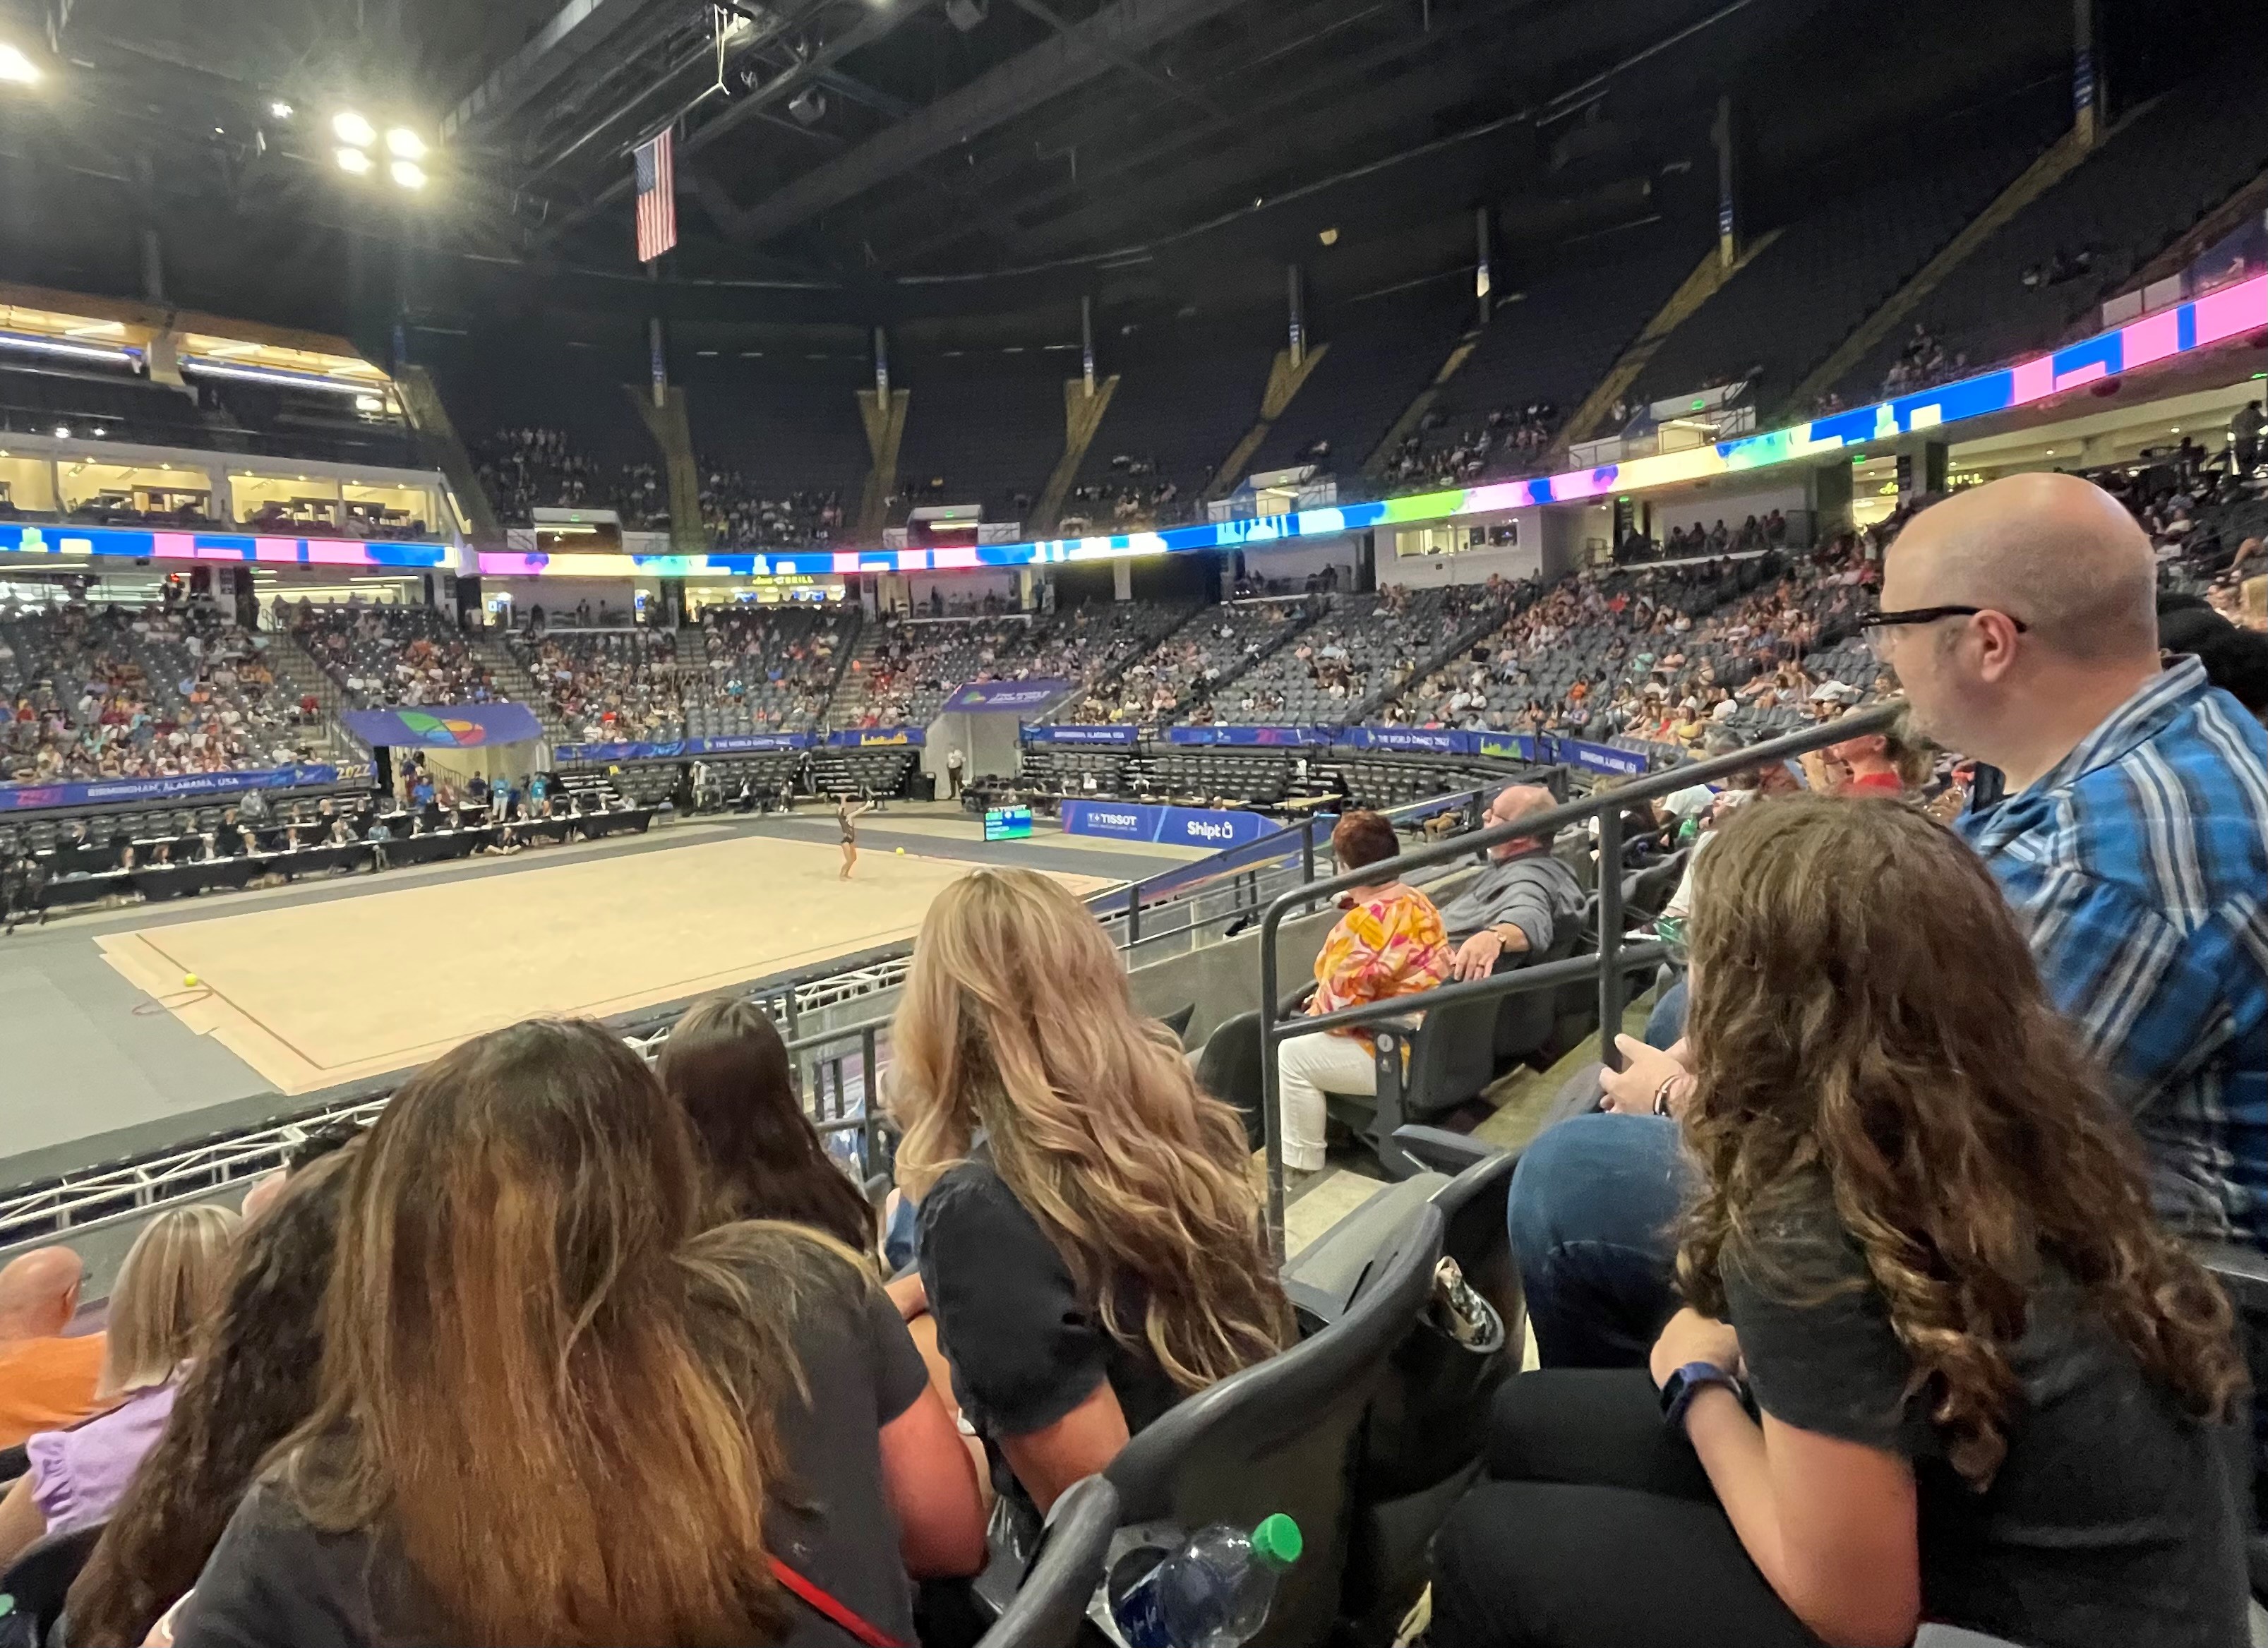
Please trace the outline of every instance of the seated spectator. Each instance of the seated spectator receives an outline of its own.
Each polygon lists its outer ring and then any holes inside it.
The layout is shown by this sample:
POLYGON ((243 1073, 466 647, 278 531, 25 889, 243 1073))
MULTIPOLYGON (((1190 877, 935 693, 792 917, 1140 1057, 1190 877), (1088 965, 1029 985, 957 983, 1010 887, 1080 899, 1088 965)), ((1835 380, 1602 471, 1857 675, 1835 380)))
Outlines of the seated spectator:
MULTIPOLYGON (((1459 981, 1484 977, 1502 965, 1518 966, 1550 949, 1565 924, 1580 918, 1585 897, 1572 871, 1552 855, 1549 834, 1502 842, 1488 850, 1489 864, 1439 914, 1453 950, 1452 970, 1459 981)), ((1484 828, 1509 824, 1557 805, 1550 791, 1538 786, 1509 786, 1498 792, 1485 812, 1484 828)))
POLYGON ((1121 960, 1094 918, 1060 883, 1032 871, 986 869, 949 885, 926 913, 894 1031, 893 1107, 905 1131, 897 1156, 899 1185, 917 1201, 920 1273, 964 1416, 987 1445, 1005 1505, 1028 1520, 1182 1399, 1275 1352, 1291 1334, 1290 1313, 1268 1246, 1241 1116, 1197 1089, 1175 1037, 1134 1012, 1121 960))
POLYGON ((105 1356, 105 1336, 99 1333, 64 1337, 77 1311, 85 1266, 74 1250, 59 1246, 34 1249, 0 1269, 0 1448, 21 1446, 32 1433, 69 1425, 86 1417, 99 1407, 96 1390, 105 1356))
POLYGON ((2150 1155, 2160 1211, 2182 1234, 2268 1244, 2268 954, 2257 938, 2268 895, 2268 732, 2210 682, 2198 659, 2161 660, 2152 555, 2145 535, 2115 499, 2076 476, 2022 475, 1961 493, 1916 517, 1893 546, 1885 568, 1876 644, 1908 692, 1918 732, 2002 772, 2008 799, 1960 823, 2024 918, 2048 992, 2113 1075, 2112 1092, 2134 1119, 2150 1155))
POLYGON ((362 1145, 347 1188, 316 1408, 237 1509, 174 1627, 180 1644, 443 1641, 473 1643, 781 1642, 814 1648, 841 1637, 785 1580, 821 1590, 878 1636, 912 1639, 909 1574, 968 1573, 983 1560, 983 1515, 971 1467, 895 1312, 850 1254, 792 1225, 735 1225, 710 1232, 691 1128, 638 1056, 597 1024, 534 1021, 472 1040, 426 1067, 392 1099, 362 1145))
POLYGON ((864 1255, 876 1246, 876 1217, 864 1193, 828 1154, 798 1100, 790 1055, 768 1012, 753 1000, 721 993, 696 1002, 672 1029, 655 1067, 664 1086, 688 1113, 710 1187, 711 1220, 783 1219, 820 1229, 864 1255))
MULTIPOLYGON (((1449 978, 1452 958, 1440 913, 1425 894, 1401 882, 1395 872, 1399 843, 1393 825, 1380 813, 1359 811, 1344 814, 1333 830, 1332 845, 1342 874, 1371 869, 1378 875, 1341 898, 1346 911, 1327 937, 1314 965, 1316 987, 1307 1012, 1316 1016, 1429 990, 1449 978)), ((1292 1037, 1279 1045, 1278 1056, 1283 1158, 1286 1173, 1314 1174, 1326 1166, 1326 1093, 1375 1094, 1374 1038, 1362 1030, 1330 1030, 1292 1037)))
POLYGON ((248 1214, 209 1341, 184 1377, 164 1431, 142 1462, 68 1597, 69 1639, 81 1648, 129 1648, 143 1642, 153 1622, 190 1589, 269 1451, 301 1424, 313 1408, 324 1342, 322 1319, 350 1157, 337 1152, 275 1178, 276 1196, 257 1219, 248 1214))
POLYGON ((1544 1372, 1518 1379, 1498 1398, 1484 1484, 1462 1501, 1435 1541, 1432 1633, 1439 1648, 1713 1648, 1907 1643, 1925 1618, 2054 1648, 2245 1642, 2245 1533, 2220 1434, 2244 1384, 2227 1300, 2155 1218, 2136 1153, 2082 1050, 2043 991, 2018 924, 1973 853, 1911 808, 1813 798, 1742 810, 1701 865, 1694 919, 1694 1084, 1681 1120, 1694 1169, 1677 1264, 1690 1304, 1666 1325, 1645 1372, 1544 1372))
POLYGON ((63 1531, 106 1519, 162 1430, 175 1398, 179 1373, 216 1314, 239 1219, 234 1211, 205 1204, 161 1213, 144 1226, 129 1251, 110 1295, 104 1364, 96 1393, 107 1410, 69 1429, 37 1432, 26 1440, 27 1471, 0 1502, 0 1567, 4 1565, 46 1533, 63 1531))

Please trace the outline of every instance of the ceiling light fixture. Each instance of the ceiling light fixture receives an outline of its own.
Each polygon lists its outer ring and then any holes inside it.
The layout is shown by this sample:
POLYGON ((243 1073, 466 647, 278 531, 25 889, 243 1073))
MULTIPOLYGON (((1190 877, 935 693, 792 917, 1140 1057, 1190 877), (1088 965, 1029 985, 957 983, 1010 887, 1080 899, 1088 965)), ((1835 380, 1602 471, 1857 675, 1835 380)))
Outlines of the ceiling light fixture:
POLYGON ((0 82, 26 85, 36 85, 42 77, 40 70, 20 48, 11 44, 0 41, 0 82))
POLYGON ((405 128, 394 128, 387 132, 386 143, 389 153, 398 158, 413 161, 422 159, 426 152, 426 145, 416 134, 405 128))
POLYGON ((362 150, 356 148, 341 148, 336 151, 335 159, 340 168, 352 175, 361 176, 369 173, 372 164, 369 156, 362 150))
POLYGON ((423 189, 428 180, 425 172, 411 160, 397 159, 391 164, 390 173, 393 180, 402 188, 412 190, 423 189))
POLYGON ((376 141, 377 132, 365 117, 353 111, 346 111, 335 115, 331 125, 335 134, 341 143, 360 148, 369 146, 376 141))
POLYGON ((294 112, 292 106, 288 102, 278 99, 271 102, 269 110, 271 117, 278 121, 286 121, 291 118, 294 112))

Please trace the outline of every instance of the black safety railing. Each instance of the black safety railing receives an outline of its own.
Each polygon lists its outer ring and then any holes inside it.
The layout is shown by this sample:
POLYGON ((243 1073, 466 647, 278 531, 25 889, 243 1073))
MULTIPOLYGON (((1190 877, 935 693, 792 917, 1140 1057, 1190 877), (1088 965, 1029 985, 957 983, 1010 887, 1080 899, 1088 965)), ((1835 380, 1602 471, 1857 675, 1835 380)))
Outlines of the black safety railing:
POLYGON ((1557 989, 1595 978, 1599 989, 1599 1056, 1610 1067, 1619 1067, 1613 1037, 1620 1030, 1626 1000, 1624 982, 1631 969, 1656 966, 1668 953, 1660 943, 1628 943, 1623 931, 1623 811, 1629 806, 1891 726, 1904 708, 1896 702, 1868 709, 1718 758, 1667 769, 1521 819, 1402 854, 1394 863, 1397 874, 1467 859, 1499 843, 1552 833, 1594 818, 1598 826, 1597 952, 1316 1016, 1282 1018, 1278 937, 1283 922, 1375 879, 1374 867, 1297 887, 1272 900, 1260 921, 1261 1079, 1271 1243, 1279 1262, 1284 1256, 1284 1184, 1278 1048, 1296 1036, 1381 1025, 1432 1008, 1557 989))

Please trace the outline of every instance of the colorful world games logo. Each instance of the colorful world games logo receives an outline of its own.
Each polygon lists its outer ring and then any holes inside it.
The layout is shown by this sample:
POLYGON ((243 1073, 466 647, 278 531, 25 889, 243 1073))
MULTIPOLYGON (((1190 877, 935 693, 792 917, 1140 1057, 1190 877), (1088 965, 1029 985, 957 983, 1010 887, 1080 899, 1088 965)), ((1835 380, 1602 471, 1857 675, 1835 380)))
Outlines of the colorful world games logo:
POLYGON ((486 740, 487 729, 476 722, 440 717, 413 710, 401 710, 397 712, 404 726, 427 744, 466 747, 480 745, 486 740))

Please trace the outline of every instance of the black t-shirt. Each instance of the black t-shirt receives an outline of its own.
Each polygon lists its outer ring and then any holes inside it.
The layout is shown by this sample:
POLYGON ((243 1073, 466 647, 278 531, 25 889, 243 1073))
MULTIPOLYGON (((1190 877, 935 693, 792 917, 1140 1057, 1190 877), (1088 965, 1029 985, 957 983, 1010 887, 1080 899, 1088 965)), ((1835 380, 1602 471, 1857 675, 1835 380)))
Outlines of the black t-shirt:
POLYGON ((1786 1424, 1897 1454, 1911 1461, 1916 1478, 1924 1615, 2045 1648, 2241 1648, 2246 1642, 2247 1565, 2222 1437, 2185 1416, 2171 1394, 2153 1384, 2059 1272, 2032 1296, 2028 1329, 2011 1356, 2027 1404, 2008 1424, 2008 1453, 1988 1490, 1976 1494, 1947 1461, 1924 1395, 1905 1394, 1912 1367, 1858 1248, 1837 1219, 1822 1184, 1817 1201, 1767 1232, 1770 1250, 1745 1271, 1728 1249, 1724 1272, 1729 1313, 1760 1407, 1786 1424), (1782 1271, 1797 1278, 1799 1298, 1839 1283, 1852 1285, 1820 1305, 1790 1306, 1774 1298, 1782 1271))
MULTIPOLYGON (((1145 1346, 1130 1346, 1106 1330, 1094 1306, 1083 1299, 1058 1250, 980 1150, 976 1158, 949 1169, 920 1201, 916 1251, 941 1347, 953 1366, 955 1393, 967 1419, 989 1442, 1043 1430, 1071 1413, 1108 1378, 1132 1435, 1178 1402, 1182 1394, 1145 1346)), ((1130 1286, 1117 1302, 1121 1323, 1139 1324, 1147 1300, 1130 1286)))
MULTIPOLYGON (((807 1408, 794 1400, 777 1419, 791 1480, 768 1509, 765 1538, 771 1552, 884 1632, 905 1643, 915 1640, 910 1585, 902 1567, 897 1528, 884 1488, 876 1433, 907 1410, 927 1387, 926 1370, 898 1313, 878 1288, 854 1293, 846 1276, 842 1287, 806 1290, 793 1338, 811 1400, 807 1408)), ((174 1626, 180 1648, 344 1648, 451 1642, 452 1633, 409 1598, 415 1589, 397 1551, 382 1533, 323 1534, 313 1527, 276 1485, 255 1485, 236 1512, 174 1626)), ((790 1602, 792 1628, 783 1648, 847 1648, 851 1637, 800 1602, 790 1602)), ((639 1531, 624 1527, 619 1535, 634 1546, 639 1531)))

